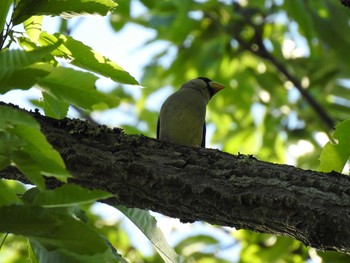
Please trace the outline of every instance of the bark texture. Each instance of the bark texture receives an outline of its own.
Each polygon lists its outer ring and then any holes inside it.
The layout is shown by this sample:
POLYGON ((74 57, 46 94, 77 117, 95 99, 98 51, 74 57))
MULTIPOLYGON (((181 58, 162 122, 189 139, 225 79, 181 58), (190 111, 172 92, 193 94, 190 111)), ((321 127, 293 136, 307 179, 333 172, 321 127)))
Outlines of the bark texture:
MULTIPOLYGON (((96 126, 84 121, 67 119, 55 120, 32 113, 41 125, 43 132, 49 141, 61 154, 69 170, 75 177, 69 181, 86 187, 105 190, 114 194, 115 198, 105 201, 111 204, 118 204, 152 210, 188 222, 202 220, 212 224, 246 229, 260 232, 287 236, 300 240, 305 244, 322 250, 334 250, 350 253, 350 177, 333 172, 328 174, 260 161, 251 156, 243 155, 231 155, 217 150, 182 146, 137 135, 126 135, 119 129, 110 129, 104 126, 96 126)), ((25 178, 16 168, 10 167, 0 172, 0 177, 17 179, 25 182, 25 178)), ((51 187, 57 186, 57 181, 47 180, 51 187)))

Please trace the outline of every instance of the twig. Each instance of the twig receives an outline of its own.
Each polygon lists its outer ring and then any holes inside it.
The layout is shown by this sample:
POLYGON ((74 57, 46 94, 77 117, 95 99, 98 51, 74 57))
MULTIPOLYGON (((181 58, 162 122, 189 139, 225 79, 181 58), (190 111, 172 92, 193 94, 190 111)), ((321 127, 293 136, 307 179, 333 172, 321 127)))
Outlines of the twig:
POLYGON ((9 233, 6 233, 4 237, 1 242, 0 247, 0 251, 1 249, 2 248, 9 233))
POLYGON ((0 32, 0 50, 2 50, 7 38, 10 34, 11 30, 12 32, 13 25, 11 20, 9 23, 6 23, 6 27, 0 32))
POLYGON ((240 12, 241 8, 237 2, 233 1, 233 5, 234 9, 242 14, 246 23, 250 25, 254 30, 255 34, 251 42, 242 39, 238 33, 235 34, 235 38, 243 48, 260 57, 267 60, 276 67, 276 69, 284 75, 284 77, 293 83, 293 84, 304 98, 318 115, 325 124, 329 130, 334 130, 335 126, 335 123, 333 119, 328 113, 311 95, 307 90, 303 88, 300 81, 296 77, 289 73, 286 67, 271 54, 266 48, 263 42, 262 32, 263 30, 263 25, 257 25, 252 21, 251 16, 247 15, 247 13, 240 12))
POLYGON ((341 4, 349 8, 350 8, 350 1, 348 0, 341 0, 341 4))
POLYGON ((335 126, 335 123, 333 119, 328 113, 311 95, 307 90, 303 88, 300 82, 297 78, 290 74, 286 68, 286 67, 267 51, 265 46, 261 40, 261 43, 258 43, 259 49, 256 51, 251 51, 263 58, 271 62, 288 80, 292 82, 292 83, 304 98, 319 116, 324 123, 326 124, 329 129, 333 130, 335 126))

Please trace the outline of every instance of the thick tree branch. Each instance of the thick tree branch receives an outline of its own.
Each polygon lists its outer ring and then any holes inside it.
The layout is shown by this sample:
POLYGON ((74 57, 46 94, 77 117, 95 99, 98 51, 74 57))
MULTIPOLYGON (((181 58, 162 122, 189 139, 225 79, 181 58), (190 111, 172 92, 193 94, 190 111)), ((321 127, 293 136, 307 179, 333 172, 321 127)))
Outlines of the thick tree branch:
MULTIPOLYGON (((250 156, 242 155, 235 156, 212 149, 186 147, 141 136, 123 134, 120 129, 109 129, 104 126, 96 126, 84 121, 67 119, 56 120, 33 113, 39 122, 46 137, 62 155, 69 170, 74 176, 71 182, 90 188, 102 189, 113 193, 116 197, 106 202, 112 204, 122 204, 127 206, 153 210, 172 217, 179 218, 185 222, 201 220, 214 224, 292 237, 318 249, 350 252, 350 177, 336 173, 327 174, 299 169, 288 165, 280 165, 259 161, 250 156)), ((26 178, 13 166, 0 171, 0 177, 16 179, 26 182, 26 178)), ((57 181, 47 180, 51 187, 57 186, 57 181)))

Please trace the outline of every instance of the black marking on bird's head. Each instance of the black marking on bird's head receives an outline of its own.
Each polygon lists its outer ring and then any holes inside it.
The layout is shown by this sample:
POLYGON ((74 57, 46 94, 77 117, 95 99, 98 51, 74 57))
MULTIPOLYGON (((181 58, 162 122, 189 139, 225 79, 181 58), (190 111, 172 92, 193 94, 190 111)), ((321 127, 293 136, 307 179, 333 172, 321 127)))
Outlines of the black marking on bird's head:
POLYGON ((197 78, 202 80, 207 84, 207 88, 209 92, 210 96, 211 99, 214 95, 215 93, 215 91, 210 85, 211 80, 205 77, 199 77, 197 78))
POLYGON ((204 77, 198 77, 198 79, 200 79, 206 82, 207 83, 211 82, 212 81, 208 78, 204 77))

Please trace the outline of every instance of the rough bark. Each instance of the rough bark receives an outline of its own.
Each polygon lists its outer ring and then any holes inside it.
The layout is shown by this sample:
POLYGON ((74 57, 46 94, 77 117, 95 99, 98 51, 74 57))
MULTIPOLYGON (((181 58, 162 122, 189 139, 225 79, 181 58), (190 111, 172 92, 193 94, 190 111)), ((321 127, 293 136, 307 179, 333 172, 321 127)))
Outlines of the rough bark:
MULTIPOLYGON (((334 250, 350 253, 350 177, 333 172, 328 174, 260 161, 251 156, 243 155, 233 155, 216 150, 182 146, 149 138, 144 136, 123 134, 121 130, 98 126, 83 121, 70 119, 56 120, 32 113, 41 125, 43 132, 49 141, 61 154, 69 170, 75 177, 69 181, 87 187, 105 190, 115 194, 115 198, 105 201, 111 204, 118 204, 152 210, 188 222, 202 220, 212 224, 247 229, 259 232, 288 236, 300 240, 305 244, 322 250, 334 250)), ((26 182, 25 177, 15 168, 10 167, 0 172, 0 177, 17 179, 26 182)), ((47 180, 51 187, 57 186, 57 181, 47 180)))

